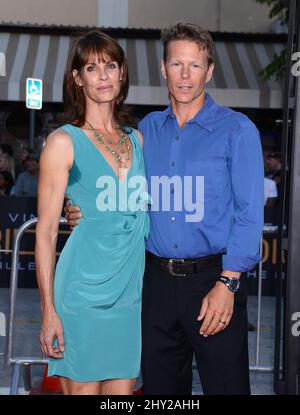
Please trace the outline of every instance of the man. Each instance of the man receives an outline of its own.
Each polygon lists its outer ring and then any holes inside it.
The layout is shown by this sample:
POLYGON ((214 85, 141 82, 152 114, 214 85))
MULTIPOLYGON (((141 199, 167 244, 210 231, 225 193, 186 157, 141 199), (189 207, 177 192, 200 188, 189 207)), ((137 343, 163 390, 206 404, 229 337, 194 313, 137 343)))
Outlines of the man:
POLYGON ((276 182, 277 186, 279 185, 281 176, 281 156, 280 152, 271 152, 266 156, 265 163, 266 167, 267 175, 266 177, 276 182))
MULTIPOLYGON (((143 291, 143 317, 142 374, 145 394, 191 394, 192 382, 192 361, 194 353, 205 394, 250 394, 247 334, 247 319, 245 281, 242 273, 254 267, 259 260, 259 244, 263 223, 263 163, 259 135, 256 128, 246 116, 216 104, 204 90, 214 70, 213 42, 208 32, 193 24, 178 24, 163 34, 164 56, 161 65, 162 73, 167 82, 171 104, 165 111, 151 113, 144 118, 139 126, 144 136, 144 152, 148 182, 151 188, 153 178, 166 176, 171 178, 170 209, 164 210, 160 202, 150 210, 151 228, 146 247, 147 257, 143 291), (178 203, 190 193, 193 199, 196 213, 192 216, 190 206, 178 210, 178 203), (178 176, 182 183, 189 183, 180 191, 173 176, 178 176), (204 201, 203 213, 199 206, 204 201), (204 182, 204 198, 201 188, 204 182)), ((79 218, 75 208, 69 207, 69 224, 74 224, 71 219, 79 218)))
POLYGON ((39 170, 39 158, 38 154, 32 152, 28 154, 26 165, 26 172, 20 173, 16 181, 15 187, 13 193, 14 195, 19 196, 29 196, 36 197, 37 195, 38 178, 39 170))
POLYGON ((21 150, 17 164, 17 176, 23 172, 26 171, 26 168, 28 157, 30 154, 34 154, 35 152, 34 150, 29 147, 24 146, 21 150))
POLYGON ((281 188, 280 184, 281 176, 281 156, 280 152, 269 152, 264 155, 265 167, 265 173, 266 173, 264 181, 265 181, 264 185, 265 191, 265 207, 273 207, 277 205, 280 194, 281 188))
POLYGON ((278 193, 276 184, 275 180, 265 177, 264 178, 264 205, 267 207, 272 207, 276 205, 278 198, 278 193))

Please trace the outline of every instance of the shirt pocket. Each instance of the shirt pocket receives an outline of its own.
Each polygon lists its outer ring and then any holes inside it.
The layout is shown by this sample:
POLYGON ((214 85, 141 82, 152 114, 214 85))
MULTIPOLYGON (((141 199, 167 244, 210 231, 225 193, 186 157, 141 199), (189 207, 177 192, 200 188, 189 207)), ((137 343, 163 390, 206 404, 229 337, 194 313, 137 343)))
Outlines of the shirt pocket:
POLYGON ((222 158, 216 158, 210 159, 199 159, 190 161, 186 166, 185 171, 185 176, 192 176, 192 182, 193 184, 192 189, 193 199, 195 200, 196 196, 196 192, 202 192, 204 196, 204 202, 205 206, 209 201, 209 209, 216 208, 222 196, 222 191, 226 177, 227 169, 226 171, 226 166, 222 158), (204 187, 201 189, 199 189, 199 185, 204 187))

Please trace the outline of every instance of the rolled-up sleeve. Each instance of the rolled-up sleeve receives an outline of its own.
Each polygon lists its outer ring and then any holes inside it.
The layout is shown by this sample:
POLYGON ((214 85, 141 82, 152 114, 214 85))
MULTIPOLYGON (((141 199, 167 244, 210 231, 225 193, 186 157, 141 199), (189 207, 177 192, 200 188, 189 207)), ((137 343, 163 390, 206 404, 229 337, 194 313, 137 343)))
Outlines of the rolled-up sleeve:
POLYGON ((229 140, 229 147, 228 164, 230 173, 233 202, 233 217, 227 245, 226 255, 223 255, 223 269, 240 272, 244 272, 253 269, 260 260, 259 248, 263 227, 264 203, 264 172, 262 152, 259 132, 253 123, 246 118, 237 122, 234 128, 231 132, 229 140))

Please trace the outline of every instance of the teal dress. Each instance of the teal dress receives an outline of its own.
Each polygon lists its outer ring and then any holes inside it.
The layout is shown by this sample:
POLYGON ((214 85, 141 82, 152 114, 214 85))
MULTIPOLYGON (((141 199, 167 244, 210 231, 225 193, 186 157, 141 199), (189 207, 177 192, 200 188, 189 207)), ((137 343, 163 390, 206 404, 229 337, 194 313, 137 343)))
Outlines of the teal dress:
POLYGON ((67 240, 56 267, 54 285, 54 299, 55 307, 63 325, 65 345, 64 357, 60 359, 49 358, 49 376, 61 376, 83 382, 113 379, 135 378, 139 375, 141 351, 141 296, 145 259, 145 250, 144 243, 149 231, 149 219, 145 207, 145 170, 142 149, 136 133, 132 129, 129 135, 132 146, 132 163, 125 180, 120 181, 109 164, 95 145, 80 128, 67 124, 61 128, 72 138, 74 153, 74 161, 69 176, 67 191, 72 203, 80 206, 83 216, 67 240))

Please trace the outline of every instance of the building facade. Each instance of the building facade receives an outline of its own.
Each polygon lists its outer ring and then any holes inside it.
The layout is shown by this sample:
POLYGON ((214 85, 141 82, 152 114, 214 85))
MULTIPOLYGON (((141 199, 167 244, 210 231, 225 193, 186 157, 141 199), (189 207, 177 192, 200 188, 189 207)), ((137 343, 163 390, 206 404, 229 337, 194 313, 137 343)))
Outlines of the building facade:
POLYGON ((20 7, 20 0, 0 0, 1 20, 3 22, 57 25, 114 27, 145 28, 156 28, 160 29, 179 21, 187 21, 199 24, 211 31, 268 33, 272 32, 272 21, 268 18, 269 8, 256 2, 255 0, 185 0, 184 7, 182 0, 90 0, 86 1, 80 0, 22 0, 22 7, 20 7))
POLYGON ((25 84, 27 76, 43 79, 43 110, 36 112, 36 147, 38 151, 49 132, 58 125, 56 118, 57 113, 62 110, 62 85, 68 50, 73 39, 78 33, 93 27, 102 27, 121 44, 127 55, 129 63, 130 87, 127 103, 134 106, 138 118, 151 110, 162 108, 168 104, 168 94, 165 82, 160 73, 160 60, 162 56, 162 45, 160 39, 160 29, 178 21, 189 21, 203 25, 211 31, 216 45, 216 67, 214 75, 208 86, 209 93, 222 105, 253 111, 281 110, 281 84, 273 80, 263 81, 258 73, 285 47, 286 35, 272 34, 272 21, 268 18, 269 9, 253 0, 186 0, 183 7, 182 0, 90 0, 86 2, 79 0, 22 0, 22 8, 19 0, 0 0, 1 19, 0 26, 0 142, 13 142, 15 147, 19 148, 28 141, 29 121, 29 112, 25 108, 25 84))

